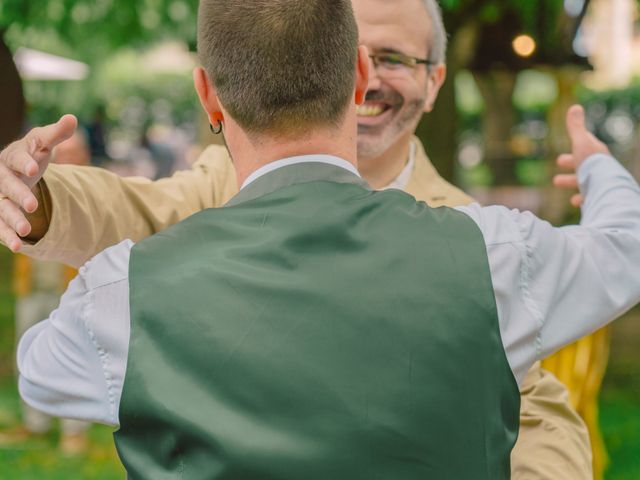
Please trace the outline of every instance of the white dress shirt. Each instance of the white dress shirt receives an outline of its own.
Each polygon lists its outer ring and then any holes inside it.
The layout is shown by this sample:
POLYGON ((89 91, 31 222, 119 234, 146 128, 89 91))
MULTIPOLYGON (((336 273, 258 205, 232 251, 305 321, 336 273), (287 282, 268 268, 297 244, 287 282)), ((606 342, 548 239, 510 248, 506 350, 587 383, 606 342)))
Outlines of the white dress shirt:
MULTIPOLYGON (((583 164, 578 173, 581 192, 585 196, 581 226, 555 228, 531 214, 497 206, 484 208, 476 204, 457 208, 476 222, 484 236, 495 294, 502 341, 512 370, 519 384, 533 363, 567 344, 601 327, 640 301, 640 189, 631 175, 612 158, 605 155, 594 155, 583 164)), ((30 329, 22 338, 17 353, 20 373, 19 388, 23 399, 37 409, 57 417, 76 418, 118 426, 118 413, 126 369, 130 330, 128 267, 132 242, 127 240, 102 252, 85 264, 62 298, 59 308, 47 319, 30 329)), ((306 156, 283 160, 258 170, 245 184, 274 169, 293 163, 325 162, 356 172, 352 165, 336 157, 306 156)))

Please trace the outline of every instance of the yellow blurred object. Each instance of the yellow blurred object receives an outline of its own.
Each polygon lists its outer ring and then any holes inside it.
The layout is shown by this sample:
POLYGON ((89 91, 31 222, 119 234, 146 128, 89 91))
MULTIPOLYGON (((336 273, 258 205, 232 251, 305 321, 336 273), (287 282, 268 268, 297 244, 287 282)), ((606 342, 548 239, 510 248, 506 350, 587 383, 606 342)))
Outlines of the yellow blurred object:
POLYGON ((65 292, 69 284, 78 274, 78 270, 72 267, 64 265, 63 274, 61 280, 61 292, 65 292))
POLYGON ((583 338, 559 351, 542 362, 542 367, 551 372, 568 388, 571 403, 584 420, 588 428, 593 454, 593 464, 594 480, 602 480, 604 472, 608 462, 608 458, 598 423, 598 399, 601 385, 606 369, 609 355, 610 335, 610 328, 606 327, 591 335, 583 338))
POLYGON ((13 282, 13 291, 17 297, 22 297, 26 295, 31 291, 32 285, 31 279, 32 263, 29 258, 20 254, 15 255, 13 282))

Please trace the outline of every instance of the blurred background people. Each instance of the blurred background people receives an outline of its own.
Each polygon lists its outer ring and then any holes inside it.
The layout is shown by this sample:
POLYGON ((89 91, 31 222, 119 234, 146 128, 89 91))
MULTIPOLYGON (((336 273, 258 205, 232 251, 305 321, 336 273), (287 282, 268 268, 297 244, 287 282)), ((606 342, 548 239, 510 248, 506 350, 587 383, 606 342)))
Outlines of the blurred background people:
POLYGON ((95 108, 92 119, 88 124, 86 129, 87 131, 89 148, 92 164, 96 166, 101 166, 108 160, 108 156, 106 146, 106 138, 105 111, 104 106, 100 105, 95 108))

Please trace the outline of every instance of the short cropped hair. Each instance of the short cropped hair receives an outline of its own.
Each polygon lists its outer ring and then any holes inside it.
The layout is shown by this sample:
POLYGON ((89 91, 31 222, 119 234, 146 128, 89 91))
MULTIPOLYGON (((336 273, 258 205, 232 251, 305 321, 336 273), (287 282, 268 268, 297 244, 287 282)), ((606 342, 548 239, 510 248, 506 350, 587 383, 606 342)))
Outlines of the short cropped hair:
POLYGON ((441 7, 439 5, 437 0, 423 0, 426 9, 431 22, 431 30, 429 50, 429 60, 437 64, 441 64, 446 63, 447 36, 443 20, 441 7))
POLYGON ((314 126, 338 126, 342 121, 354 92, 358 42, 358 32, 350 0, 201 0, 198 15, 198 51, 200 60, 215 86, 222 104, 245 131, 255 133, 295 133, 314 126))

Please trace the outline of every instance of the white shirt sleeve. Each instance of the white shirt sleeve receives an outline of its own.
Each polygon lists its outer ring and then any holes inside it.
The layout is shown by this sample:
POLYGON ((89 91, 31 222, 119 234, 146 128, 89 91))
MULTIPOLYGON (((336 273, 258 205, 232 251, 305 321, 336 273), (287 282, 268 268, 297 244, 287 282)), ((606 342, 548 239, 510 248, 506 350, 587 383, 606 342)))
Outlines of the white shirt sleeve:
POLYGON ((640 189, 631 175, 614 159, 605 155, 594 155, 584 162, 578 173, 580 189, 585 199, 580 226, 556 228, 529 213, 498 207, 481 208, 478 204, 457 208, 472 218, 479 226, 485 239, 497 306, 503 344, 516 379, 521 383, 527 371, 536 360, 544 358, 564 346, 602 327, 640 301, 640 189))
POLYGON ((126 368, 130 329, 128 270, 130 251, 134 243, 127 240, 98 254, 83 266, 62 297, 59 307, 48 318, 29 329, 20 340, 17 353, 17 361, 20 374, 19 383, 20 394, 29 405, 52 416, 78 419, 118 426, 118 412, 126 368))

